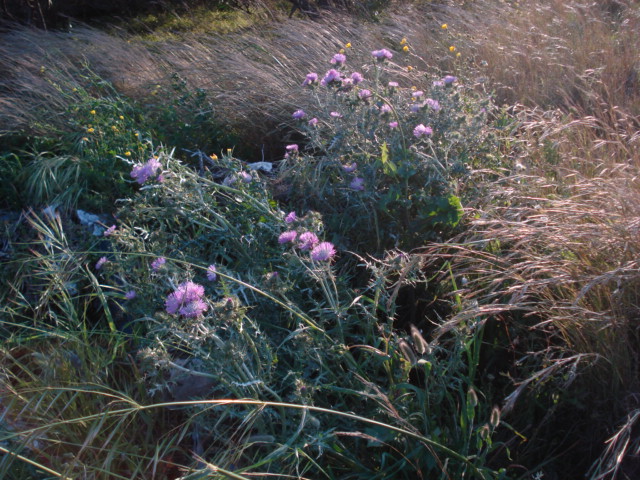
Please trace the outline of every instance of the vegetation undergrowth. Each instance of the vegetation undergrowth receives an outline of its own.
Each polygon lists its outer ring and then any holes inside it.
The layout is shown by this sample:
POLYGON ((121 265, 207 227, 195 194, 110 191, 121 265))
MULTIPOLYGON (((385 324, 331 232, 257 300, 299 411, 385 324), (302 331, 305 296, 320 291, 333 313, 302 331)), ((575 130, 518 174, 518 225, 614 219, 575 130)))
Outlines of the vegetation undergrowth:
POLYGON ((638 2, 505 4, 488 0, 407 6, 405 12, 386 11, 375 24, 336 15, 333 22, 304 18, 221 36, 184 36, 147 45, 87 29, 68 34, 39 33, 11 27, 0 32, 9 41, 1 51, 2 173, 13 181, 3 184, 0 309, 2 393, 0 397, 0 470, 2 478, 246 478, 284 476, 299 478, 551 478, 628 479, 637 477, 638 235, 638 153, 636 36, 629 34, 640 18, 638 2), (56 65, 37 45, 45 40, 56 55, 56 65), (589 32, 589 42, 575 42, 578 33, 589 32))

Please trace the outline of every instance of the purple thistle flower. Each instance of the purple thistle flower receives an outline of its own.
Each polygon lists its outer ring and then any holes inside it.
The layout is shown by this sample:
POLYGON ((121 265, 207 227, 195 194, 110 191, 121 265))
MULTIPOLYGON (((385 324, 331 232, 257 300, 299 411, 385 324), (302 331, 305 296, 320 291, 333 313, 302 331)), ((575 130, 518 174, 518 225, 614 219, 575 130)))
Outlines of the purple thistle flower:
POLYGON ((159 174, 156 178, 156 181, 159 183, 163 183, 165 180, 165 178, 163 174, 159 174))
POLYGON ((318 79, 318 74, 314 72, 312 72, 307 74, 305 79, 302 84, 304 86, 316 83, 318 79))
POLYGON ((95 266, 96 271, 97 270, 100 270, 103 266, 104 264, 108 262, 108 260, 107 258, 103 256, 97 262, 95 266))
POLYGON ((412 97, 415 98, 417 98, 423 96, 424 92, 423 91, 417 90, 412 93, 412 97))
POLYGON ((295 211, 290 211, 285 217, 285 222, 288 223, 292 223, 297 220, 297 216, 295 211))
POLYGON ((240 176, 243 182, 246 183, 251 183, 253 180, 253 178, 251 174, 247 172, 243 171, 241 171, 240 174, 240 176))
POLYGON ((444 81, 440 80, 436 80, 438 81, 434 81, 433 84, 434 87, 443 87, 445 85, 444 81))
POLYGON ((217 270, 215 264, 212 264, 208 266, 207 271, 207 279, 210 281, 216 281, 217 279, 217 270))
POLYGON ((393 121, 388 124, 388 126, 392 129, 394 129, 398 127, 398 123, 397 121, 393 121))
POLYGON ((384 61, 386 59, 390 59, 394 56, 393 55, 389 50, 385 49, 380 49, 382 50, 376 50, 371 52, 372 56, 373 56, 380 61, 384 61))
POLYGON ((295 119, 301 119, 305 117, 306 115, 306 113, 301 109, 297 110, 291 115, 295 119))
POLYGON ((108 228, 103 232, 103 236, 107 237, 108 236, 112 235, 115 231, 116 229, 116 225, 112 225, 112 226, 108 228))
POLYGON ((314 117, 308 121, 309 126, 314 127, 318 124, 318 119, 314 117))
POLYGON ((430 98, 428 98, 425 103, 432 109, 435 111, 439 111, 441 108, 441 107, 438 101, 430 98))
POLYGON ((334 118, 341 118, 344 116, 338 112, 332 111, 331 113, 330 111, 330 116, 334 118))
POLYGON ((338 53, 334 55, 330 61, 330 63, 340 66, 344 65, 345 61, 346 61, 346 57, 344 54, 338 53))
POLYGON ((311 256, 312 260, 317 261, 326 261, 330 260, 335 256, 336 252, 333 244, 329 242, 322 242, 315 247, 311 252, 311 256))
POLYGON ((325 75, 321 81, 321 85, 326 86, 334 82, 340 82, 341 80, 341 76, 340 72, 334 69, 331 69, 327 71, 325 75))
POLYGON ((166 262, 166 258, 162 257, 158 257, 158 258, 154 260, 151 264, 151 267, 153 271, 158 271, 166 262))
POLYGON ((297 236, 297 232, 294 230, 290 230, 292 231, 287 231, 282 233, 278 238, 278 242, 281 244, 290 243, 290 242, 294 242, 297 236))
POLYGON ((356 85, 364 81, 364 79, 361 73, 357 72, 353 72, 351 75, 351 79, 352 79, 354 85, 356 85))
POLYGON ((413 113, 415 113, 419 112, 422 106, 423 105, 417 104, 412 104, 411 106, 410 104, 409 110, 413 113))
POLYGON ((288 145, 284 148, 289 152, 298 152, 299 150, 299 146, 296 144, 290 144, 292 145, 288 145))
POLYGON ((125 299, 130 300, 134 299, 137 295, 135 291, 136 290, 130 290, 125 293, 125 299))
POLYGON ((192 282, 185 282, 178 286, 176 290, 168 296, 165 302, 166 311, 170 314, 174 314, 178 313, 190 317, 195 317, 207 310, 207 305, 203 302, 201 298, 204 294, 204 287, 192 282))
POLYGON ((380 108, 379 111, 381 115, 383 115, 391 112, 392 110, 391 106, 387 104, 383 104, 380 108))
POLYGON ((362 191, 365 189, 364 184, 364 179, 361 177, 355 177, 351 182, 349 185, 350 188, 357 191, 362 191))
POLYGON ((448 75, 443 78, 443 81, 445 85, 449 85, 457 81, 457 77, 450 75, 448 75))
POLYGON ((392 81, 391 80, 388 84, 389 87, 392 88, 397 88, 399 86, 398 82, 392 81))
POLYGON ((310 250, 314 248, 318 244, 319 240, 315 234, 311 232, 305 232, 300 235, 299 240, 298 248, 302 250, 310 250))
POLYGON ((356 162, 354 162, 348 165, 343 165, 343 169, 346 173, 350 173, 354 172, 357 168, 357 166, 358 166, 356 162))
POLYGON ((154 157, 153 157, 144 164, 139 164, 135 165, 129 175, 138 183, 142 185, 148 181, 152 177, 156 176, 157 170, 161 168, 160 162, 154 157))
POLYGON ((414 128, 413 133, 415 137, 419 138, 425 136, 429 136, 433 134, 433 132, 432 128, 428 126, 424 126, 423 124, 419 124, 414 128))
POLYGON ((361 100, 366 101, 370 98, 371 98, 372 94, 370 90, 366 89, 362 89, 358 92, 358 96, 361 100))

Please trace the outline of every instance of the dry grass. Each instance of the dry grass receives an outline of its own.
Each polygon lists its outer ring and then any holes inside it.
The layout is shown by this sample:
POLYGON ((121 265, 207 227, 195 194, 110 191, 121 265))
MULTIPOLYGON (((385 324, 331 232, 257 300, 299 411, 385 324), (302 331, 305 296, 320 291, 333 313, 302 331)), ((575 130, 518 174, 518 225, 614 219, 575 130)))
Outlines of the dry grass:
POLYGON ((291 110, 304 106, 307 101, 298 85, 307 72, 328 69, 330 56, 349 41, 355 46, 349 53, 349 65, 356 71, 369 59, 369 50, 383 46, 398 51, 400 38, 409 38, 411 53, 397 53, 394 59, 400 68, 415 66, 413 73, 400 75, 406 84, 421 84, 423 72, 433 71, 486 77, 496 92, 497 101, 547 109, 560 108, 574 119, 593 118, 593 130, 615 125, 615 135, 632 136, 639 127, 635 117, 640 114, 639 49, 640 10, 635 1, 613 14, 603 6, 584 2, 528 2, 520 6, 487 0, 476 2, 450 2, 412 6, 402 1, 378 23, 369 23, 338 13, 324 13, 318 21, 295 17, 226 35, 212 33, 182 34, 181 39, 146 43, 138 39, 128 40, 86 27, 74 29, 71 34, 12 28, 1 33, 0 66, 0 132, 21 130, 37 132, 43 113, 52 123, 69 100, 51 84, 66 85, 77 84, 82 65, 86 64, 100 76, 113 83, 120 92, 143 102, 152 102, 153 85, 167 83, 171 73, 178 72, 191 86, 205 89, 218 102, 219 114, 248 143, 260 146, 279 124, 288 120, 291 110), (458 57, 447 50, 453 44, 462 56, 458 57), (447 31, 440 28, 441 23, 448 23, 447 31))
POLYGON ((423 33, 426 25, 408 21, 419 13, 390 15, 379 23, 370 23, 335 12, 316 21, 304 18, 284 19, 280 22, 227 35, 184 35, 178 40, 151 42, 124 39, 87 27, 76 28, 72 33, 49 32, 19 28, 8 29, 1 33, 4 48, 0 49, 0 67, 5 72, 0 81, 0 134, 21 131, 43 133, 37 128, 44 110, 50 121, 62 125, 56 118, 69 100, 52 83, 69 88, 78 82, 83 65, 87 65, 100 76, 114 85, 118 91, 144 103, 156 102, 152 95, 155 84, 167 84, 171 74, 178 73, 192 88, 202 88, 216 101, 219 115, 233 128, 238 129, 246 142, 260 146, 278 125, 289 120, 291 112, 310 101, 299 84, 308 71, 323 71, 332 67, 327 60, 348 41, 355 46, 349 53, 349 64, 355 71, 371 61, 371 49, 385 47, 398 50, 401 38, 415 36, 411 54, 397 54, 398 76, 406 85, 421 84, 423 71, 433 71, 433 58, 447 67, 447 73, 453 72, 445 32, 440 31, 436 11, 430 7, 426 38, 423 33), (443 41, 440 54, 435 55, 434 42, 443 41), (403 70, 408 64, 417 68, 410 74, 403 70))
MULTIPOLYGON (((624 418, 637 409, 640 340, 636 326, 640 313, 640 263, 640 188, 636 168, 621 163, 604 177, 587 178, 578 171, 564 171, 568 182, 534 174, 513 175, 495 184, 479 210, 469 209, 471 220, 468 230, 450 242, 426 248, 425 256, 434 267, 448 261, 444 274, 445 281, 451 271, 466 284, 455 293, 461 300, 461 310, 439 327, 435 338, 445 338, 449 330, 469 321, 480 321, 490 327, 486 348, 494 355, 506 354, 509 361, 488 360, 493 375, 508 375, 512 380, 504 390, 503 415, 528 437, 528 443, 512 447, 522 461, 530 454, 540 461, 558 456, 571 463, 571 472, 552 462, 549 468, 561 476, 576 474, 576 468, 588 469, 599 448, 613 432, 612 425, 623 423, 622 435, 636 443, 624 418), (543 400, 551 392, 563 392, 564 398, 576 403, 574 407, 543 400), (549 408, 543 419, 534 420, 534 413, 525 414, 533 403, 549 408), (491 343, 502 337, 502 345, 494 351, 491 343), (579 456, 589 448, 595 449, 591 457, 579 456)), ((598 478, 616 478, 611 472, 626 470, 625 452, 634 455, 624 442, 619 442, 605 451, 609 474, 598 478)))

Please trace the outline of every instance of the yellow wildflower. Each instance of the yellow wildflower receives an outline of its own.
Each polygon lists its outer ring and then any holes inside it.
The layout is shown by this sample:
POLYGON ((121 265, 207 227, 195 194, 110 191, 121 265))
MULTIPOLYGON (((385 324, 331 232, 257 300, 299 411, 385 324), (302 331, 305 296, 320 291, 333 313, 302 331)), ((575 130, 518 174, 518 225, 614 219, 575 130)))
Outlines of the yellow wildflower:
POLYGON ((139 137, 139 133, 136 132, 134 135, 135 137, 139 137))
POLYGON ((345 44, 345 48, 347 48, 347 49, 352 47, 351 43, 349 42, 345 44))
POLYGON ((456 51, 456 47, 452 45, 452 46, 449 47, 449 50, 452 52, 456 51))
POLYGON ((218 158, 216 154, 214 153, 213 152, 210 156, 211 159, 215 161, 216 160, 218 160, 218 158))
POLYGON ((120 115, 119 118, 120 120, 124 120, 124 116, 120 115))
POLYGON ((117 126, 114 125, 110 128, 114 131, 117 131, 117 129, 118 131, 117 126))
POLYGON ((407 40, 406 38, 402 38, 401 42, 400 40, 400 45, 404 45, 407 44, 407 40))
POLYGON ((409 48, 406 44, 403 48, 404 53, 405 52, 409 52, 409 48))
POLYGON ((89 133, 94 133, 95 131, 95 129, 93 128, 88 128, 87 131, 89 133))
POLYGON ((456 57, 460 57, 461 55, 461 54, 459 51, 456 55, 456 57))
POLYGON ((339 51, 340 54, 344 54, 345 53, 345 49, 341 48, 339 51))
POLYGON ((407 66, 406 68, 408 72, 411 72, 413 69, 413 67, 411 66, 407 66))
POLYGON ((127 157, 130 157, 131 156, 131 152, 129 151, 127 151, 123 154, 127 157))
POLYGON ((413 91, 417 91, 417 87, 416 86, 412 86, 411 89, 413 91))
POLYGON ((448 29, 448 25, 445 23, 444 22, 441 26, 441 27, 443 30, 447 30, 448 29))
POLYGON ((96 115, 96 111, 95 110, 91 110, 90 113, 92 115, 96 115))

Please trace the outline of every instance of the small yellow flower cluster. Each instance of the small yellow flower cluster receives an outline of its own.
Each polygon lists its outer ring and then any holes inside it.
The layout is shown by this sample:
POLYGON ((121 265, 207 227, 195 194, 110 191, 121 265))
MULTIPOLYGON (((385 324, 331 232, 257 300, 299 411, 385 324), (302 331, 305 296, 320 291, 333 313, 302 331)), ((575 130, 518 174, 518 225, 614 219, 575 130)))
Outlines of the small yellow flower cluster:
POLYGON ((401 41, 400 40, 400 45, 404 46, 402 48, 402 49, 405 53, 408 52, 409 52, 409 47, 407 39, 403 37, 401 41))
POLYGON ((95 110, 91 110, 89 113, 92 115, 96 115, 96 111, 95 110))
POLYGON ((129 151, 127 151, 123 154, 127 157, 130 157, 131 156, 131 152, 129 151))
POLYGON ((456 47, 452 45, 452 46, 449 47, 449 49, 451 52, 455 52, 456 51, 456 47))
POLYGON ((215 161, 218 160, 218 156, 214 153, 213 152, 210 156, 211 159, 215 161))
POLYGON ((348 41, 345 45, 346 46, 344 47, 348 49, 352 47, 351 43, 349 42, 348 41))
POLYGON ((448 25, 445 23, 444 22, 441 26, 441 27, 443 30, 447 30, 448 29, 448 25))
POLYGON ((91 127, 89 127, 88 129, 87 127, 87 132, 90 133, 94 133, 95 131, 95 129, 91 127))

